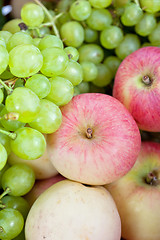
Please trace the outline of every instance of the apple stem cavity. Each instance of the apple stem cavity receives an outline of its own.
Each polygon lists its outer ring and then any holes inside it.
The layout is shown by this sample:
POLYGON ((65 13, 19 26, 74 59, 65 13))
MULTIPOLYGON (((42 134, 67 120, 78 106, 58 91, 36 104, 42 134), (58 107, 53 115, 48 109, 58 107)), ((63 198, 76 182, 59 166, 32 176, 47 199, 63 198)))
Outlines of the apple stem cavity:
POLYGON ((148 174, 145 179, 145 182, 150 185, 156 186, 160 184, 160 174, 159 169, 156 169, 151 172, 149 173, 148 174))
POLYGON ((92 134, 93 132, 91 128, 87 128, 86 135, 87 138, 90 139, 94 136, 92 134))
POLYGON ((146 75, 142 77, 142 81, 145 85, 150 86, 152 83, 152 79, 147 75, 146 75))

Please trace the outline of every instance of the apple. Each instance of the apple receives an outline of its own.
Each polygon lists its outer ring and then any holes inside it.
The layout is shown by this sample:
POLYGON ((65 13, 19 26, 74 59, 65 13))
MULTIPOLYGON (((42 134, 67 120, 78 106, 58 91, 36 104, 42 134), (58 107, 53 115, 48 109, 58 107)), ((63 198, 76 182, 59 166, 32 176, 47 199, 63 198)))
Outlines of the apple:
POLYGON ((160 202, 160 143, 147 141, 142 143, 141 150, 136 162, 133 168, 124 176, 120 179, 112 183, 105 186, 109 191, 114 199, 118 209, 120 216, 122 224, 122 237, 127 240, 160 240, 160 230, 159 226, 160 220, 160 210, 159 206, 160 202))
POLYGON ((31 208, 27 217, 25 227, 25 240, 38 240, 42 239, 49 240, 84 240, 120 240, 121 236, 121 221, 114 201, 109 192, 103 186, 86 186, 80 183, 68 180, 63 180, 53 185, 43 192, 34 203, 31 208))
POLYGON ((36 180, 36 181, 33 187, 30 192, 25 195, 24 198, 26 199, 30 206, 31 207, 37 198, 47 189, 54 184, 65 179, 62 175, 59 174, 57 175, 56 176, 45 179, 40 180, 36 180))
POLYGON ((141 130, 156 132, 160 131, 160 95, 160 47, 144 47, 139 49, 132 53, 123 60, 120 65, 116 73, 113 88, 113 97, 117 98, 129 111, 132 115, 141 130))
POLYGON ((74 96, 69 103, 61 108, 62 114, 62 123, 59 129, 55 133, 47 135, 47 143, 49 159, 60 174, 69 179, 83 183, 93 185, 101 185, 112 182, 126 174, 133 166, 136 160, 140 150, 141 142, 140 133, 136 123, 131 115, 125 107, 116 99, 108 95, 100 93, 87 93, 74 96))

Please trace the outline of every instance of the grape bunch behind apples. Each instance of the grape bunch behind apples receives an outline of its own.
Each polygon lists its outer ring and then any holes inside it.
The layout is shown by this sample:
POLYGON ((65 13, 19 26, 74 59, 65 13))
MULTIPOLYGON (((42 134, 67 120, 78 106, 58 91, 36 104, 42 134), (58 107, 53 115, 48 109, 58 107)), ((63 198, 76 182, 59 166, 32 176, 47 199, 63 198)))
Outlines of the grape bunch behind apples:
MULTIPOLYGON (((92 0, 88 1, 84 0, 72 1, 67 12, 48 10, 40 1, 35 0, 35 3, 28 3, 24 5, 21 11, 21 19, 15 19, 11 20, 5 24, 0 32, 0 85, 1 83, 0 96, 1 107, 0 116, 0 143, 0 172, 2 193, 0 197, 0 239, 16 239, 19 234, 23 234, 24 223, 29 209, 28 202, 22 197, 32 189, 35 183, 35 173, 32 168, 22 162, 9 165, 12 161, 8 161, 8 157, 31 161, 41 158, 45 154, 46 148, 46 136, 56 132, 60 127, 62 123, 62 114, 61 109, 71 101, 74 95, 85 92, 104 92, 112 88, 114 76, 122 60, 130 54, 143 46, 158 46, 160 43, 159 38, 160 28, 159 21, 160 2, 152 0, 152 4, 147 1, 116 1, 104 0, 98 1, 92 0)), ((92 132, 87 132, 88 138, 92 138, 92 132)), ((108 182, 101 181, 100 185, 108 182)), ((88 127, 87 131, 91 131, 88 127)))

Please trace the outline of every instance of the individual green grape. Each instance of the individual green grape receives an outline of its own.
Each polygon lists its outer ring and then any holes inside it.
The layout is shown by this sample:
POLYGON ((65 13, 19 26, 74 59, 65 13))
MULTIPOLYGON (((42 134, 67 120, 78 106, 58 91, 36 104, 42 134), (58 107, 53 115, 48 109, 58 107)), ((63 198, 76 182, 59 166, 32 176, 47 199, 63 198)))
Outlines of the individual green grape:
POLYGON ((77 90, 79 94, 86 93, 90 92, 90 86, 89 82, 86 82, 82 81, 79 85, 75 86, 75 93, 77 90))
POLYGON ((133 26, 138 23, 143 16, 143 11, 136 3, 132 3, 132 2, 130 3, 125 5, 124 11, 122 15, 121 16, 121 21, 124 26, 133 26))
MULTIPOLYGON (((0 143, 4 146, 6 150, 8 155, 9 155, 11 151, 10 142, 10 137, 5 134, 1 133, 0 134, 0 143)), ((1 129, 3 129, 2 127, 1 129)))
POLYGON ((98 31, 92 29, 88 27, 87 26, 84 30, 85 38, 84 36, 84 41, 88 43, 93 43, 97 41, 98 39, 98 31))
POLYGON ((9 193, 8 194, 12 196, 23 196, 29 192, 32 188, 34 186, 35 180, 35 174, 31 167, 23 163, 16 163, 10 167, 3 173, 1 181, 3 190, 9 189, 9 193))
POLYGON ((33 91, 28 88, 24 87, 19 87, 13 90, 12 94, 11 94, 6 97, 5 104, 6 108, 8 112, 14 112, 19 114, 19 118, 17 119, 21 122, 26 123, 33 121, 36 117, 38 113, 40 110, 40 101, 38 97, 33 91))
POLYGON ((80 90, 78 89, 78 85, 74 87, 74 95, 73 96, 79 95, 80 94, 80 90))
POLYGON ((101 32, 100 37, 100 41, 103 47, 107 49, 113 49, 117 47, 123 39, 123 32, 120 27, 115 26, 111 26, 109 27, 108 27, 101 32))
POLYGON ((56 131, 60 127, 62 120, 62 115, 61 111, 57 105, 50 101, 46 99, 42 99, 40 103, 41 110, 40 111, 37 117, 33 122, 29 123, 29 124, 31 127, 36 129, 42 133, 50 134, 56 131))
POLYGON ((125 58, 130 54, 137 50, 141 47, 141 43, 139 37, 135 34, 129 33, 125 35, 122 41, 115 50, 116 55, 121 59, 123 60, 125 58))
POLYGON ((78 50, 79 50, 79 61, 80 63, 84 61, 87 61, 92 62, 96 64, 100 63, 103 59, 104 57, 104 52, 101 46, 97 44, 86 44, 82 45, 78 50))
POLYGON ((28 33, 24 32, 17 32, 13 34, 9 39, 7 43, 6 49, 7 47, 8 52, 12 50, 15 47, 22 44, 31 44, 33 43, 33 39, 32 38, 28 33))
POLYGON ((93 81, 95 78, 96 80, 96 78, 98 74, 98 70, 96 65, 92 62, 84 61, 85 62, 81 62, 81 64, 83 71, 83 80, 89 82, 89 81, 93 81))
POLYGON ((27 26, 32 27, 38 27, 43 21, 45 17, 44 11, 43 10, 39 5, 32 3, 26 3, 26 5, 25 3, 21 9, 21 17, 23 21, 27 26))
POLYGON ((1 171, 0 169, 0 189, 2 189, 1 180, 4 173, 10 166, 8 163, 8 161, 2 169, 1 171))
POLYGON ((61 26, 60 30, 61 38, 64 42, 66 46, 76 47, 76 48, 81 46, 84 40, 84 30, 82 26, 79 22, 73 21, 68 21, 70 22, 66 22, 61 26))
POLYGON ((73 2, 70 7, 69 12, 71 16, 74 20, 80 21, 84 21, 85 20, 90 16, 91 12, 92 11, 91 6, 89 2, 85 0, 78 0, 74 2, 73 2))
POLYGON ((61 39, 54 35, 47 35, 43 37, 40 41, 38 47, 41 51, 44 49, 52 47, 57 47, 63 49, 64 45, 63 47, 63 43, 61 39))
POLYGON ((31 44, 23 44, 15 47, 10 51, 9 56, 9 64, 10 70, 12 74, 18 77, 22 77, 23 78, 31 76, 37 73, 41 68, 43 64, 43 57, 39 49, 33 45, 31 44))
POLYGON ((119 66, 121 62, 121 60, 116 56, 109 56, 105 58, 103 64, 104 62, 104 66, 105 65, 109 68, 112 73, 113 77, 114 77, 119 66))
POLYGON ((97 8, 106 8, 111 5, 112 1, 113 0, 89 0, 90 3, 92 7, 97 8))
POLYGON ((149 41, 152 43, 160 43, 160 22, 158 23, 157 23, 156 27, 154 29, 148 36, 149 41))
POLYGON ((4 146, 0 143, 0 171, 3 169, 6 164, 8 155, 7 156, 7 152, 4 146))
POLYGON ((39 29, 39 37, 42 38, 46 36, 47 35, 53 34, 52 33, 49 27, 45 26, 40 28, 39 29))
POLYGON ((50 48, 47 48, 43 50, 42 49, 43 61, 43 66, 42 66, 40 71, 45 75, 49 77, 50 77, 62 74, 66 68, 69 62, 69 60, 68 56, 64 50, 60 48, 54 47, 50 48))
POLYGON ((18 78, 15 83, 14 85, 14 89, 18 88, 19 87, 24 87, 24 83, 25 83, 24 79, 20 78, 18 78))
POLYGON ((1 37, 0 38, 0 46, 4 46, 6 49, 6 44, 4 39, 1 37))
POLYGON ((106 92, 105 91, 105 87, 99 87, 95 85, 91 82, 90 85, 90 92, 93 93, 101 93, 105 94, 106 92))
POLYGON ((157 22, 156 24, 156 19, 154 15, 155 14, 145 13, 144 13, 142 18, 141 19, 135 26, 135 32, 141 36, 143 36, 144 37, 149 35, 153 31, 156 26, 157 22))
POLYGON ((46 147, 46 142, 45 138, 42 133, 41 133, 35 129, 28 127, 22 127, 15 131, 16 134, 16 138, 10 142, 11 146, 11 149, 14 154, 23 159, 29 160, 33 160, 38 158, 42 156, 45 151, 46 147))
MULTIPOLYGON (((54 10, 50 9, 48 9, 49 14, 53 17, 55 17, 56 13, 54 10)), ((43 21, 43 23, 45 23, 49 22, 50 19, 49 19, 47 14, 45 12, 45 17, 43 21)))
POLYGON ((143 10, 149 13, 155 13, 159 11, 160 11, 160 1, 158 0, 139 0, 140 2, 141 8, 145 9, 143 10))
POLYGON ((3 204, 4 204, 6 208, 12 208, 19 211, 22 215, 25 220, 27 216, 30 208, 28 203, 26 199, 25 201, 25 198, 18 196, 12 196, 6 195, 8 196, 5 196, 1 199, 2 203, 3 204))
POLYGON ((117 9, 118 8, 122 8, 123 7, 128 3, 132 1, 130 0, 113 0, 113 6, 117 9))
POLYGON ((90 15, 86 21, 87 24, 89 28, 94 29, 92 30, 101 31, 105 29, 105 28, 111 25, 113 18, 112 20, 112 16, 108 9, 92 9, 91 15, 90 15))
POLYGON ((23 22, 22 19, 16 18, 14 19, 12 19, 8 21, 3 25, 2 30, 3 31, 7 31, 13 34, 20 31, 20 29, 19 24, 23 22))
POLYGON ((69 80, 62 77, 56 76, 58 77, 54 77, 50 78, 51 86, 51 90, 49 94, 47 95, 46 99, 47 99, 59 106, 62 106, 67 104, 72 98, 74 93, 74 89, 73 85, 69 80))
POLYGON ((65 47, 64 50, 67 54, 70 60, 78 61, 79 57, 79 53, 77 49, 78 48, 70 47, 65 47))
POLYGON ((93 84, 99 87, 103 87, 109 85, 112 80, 113 76, 112 73, 109 68, 105 65, 101 63, 99 64, 97 64, 98 72, 97 78, 91 82, 93 83, 93 84))
POLYGON ((74 86, 78 85, 81 81, 82 83, 83 77, 83 71, 81 66, 78 62, 71 60, 73 61, 70 61, 66 69, 65 70, 60 76, 69 80, 73 85, 74 86))
POLYGON ((9 56, 8 52, 4 46, 0 45, 0 74, 2 74, 6 69, 8 65, 9 61, 9 56))
POLYGON ((10 119, 4 116, 9 113, 8 112, 6 109, 6 107, 4 107, 2 111, 0 113, 0 117, 2 117, 2 119, 0 121, 2 125, 6 130, 10 131, 14 131, 21 127, 22 127, 26 124, 24 123, 23 123, 17 120, 14 120, 14 114, 12 114, 13 120, 11 117, 10 119))
POLYGON ((73 20, 70 15, 69 12, 62 12, 64 13, 60 16, 59 17, 57 20, 57 23, 59 29, 64 23, 65 23, 73 20))
POLYGON ((49 94, 51 87, 51 85, 49 79, 45 76, 41 74, 36 74, 34 75, 28 79, 27 80, 25 84, 25 88, 26 87, 30 89, 40 98, 44 98, 49 94))
POLYGON ((1 29, 0 33, 0 37, 4 39, 5 43, 7 43, 9 39, 12 35, 12 33, 8 31, 2 31, 1 29))
POLYGON ((22 214, 18 211, 14 209, 10 208, 6 208, 0 211, 0 238, 5 240, 6 239, 12 239, 18 235, 19 235, 23 228, 24 224, 24 220, 22 214))
POLYGON ((0 105, 2 103, 4 98, 4 94, 1 88, 0 91, 0 105))

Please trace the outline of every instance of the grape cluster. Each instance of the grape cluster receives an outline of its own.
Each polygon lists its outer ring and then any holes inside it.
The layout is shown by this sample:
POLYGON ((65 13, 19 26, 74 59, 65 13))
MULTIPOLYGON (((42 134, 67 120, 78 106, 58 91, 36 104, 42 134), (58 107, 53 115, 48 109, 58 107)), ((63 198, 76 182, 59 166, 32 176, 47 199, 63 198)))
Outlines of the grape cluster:
POLYGON ((35 174, 31 167, 22 163, 17 163, 10 166, 7 160, 11 152, 20 158, 28 160, 33 160, 42 156, 46 149, 46 140, 45 135, 53 133, 60 127, 62 120, 61 107, 68 103, 74 95, 87 92, 105 92, 111 90, 115 74, 122 60, 131 53, 141 47, 151 45, 160 46, 160 24, 159 19, 160 1, 137 0, 133 1, 129 0, 60 0, 55 10, 49 10, 38 0, 34 0, 36 3, 31 2, 24 5, 21 10, 21 19, 12 19, 5 24, 0 32, 0 187, 1 191, 0 200, 0 239, 19 239, 24 239, 24 235, 23 230, 26 217, 29 210, 29 206, 23 196, 31 190, 35 182, 35 174))

